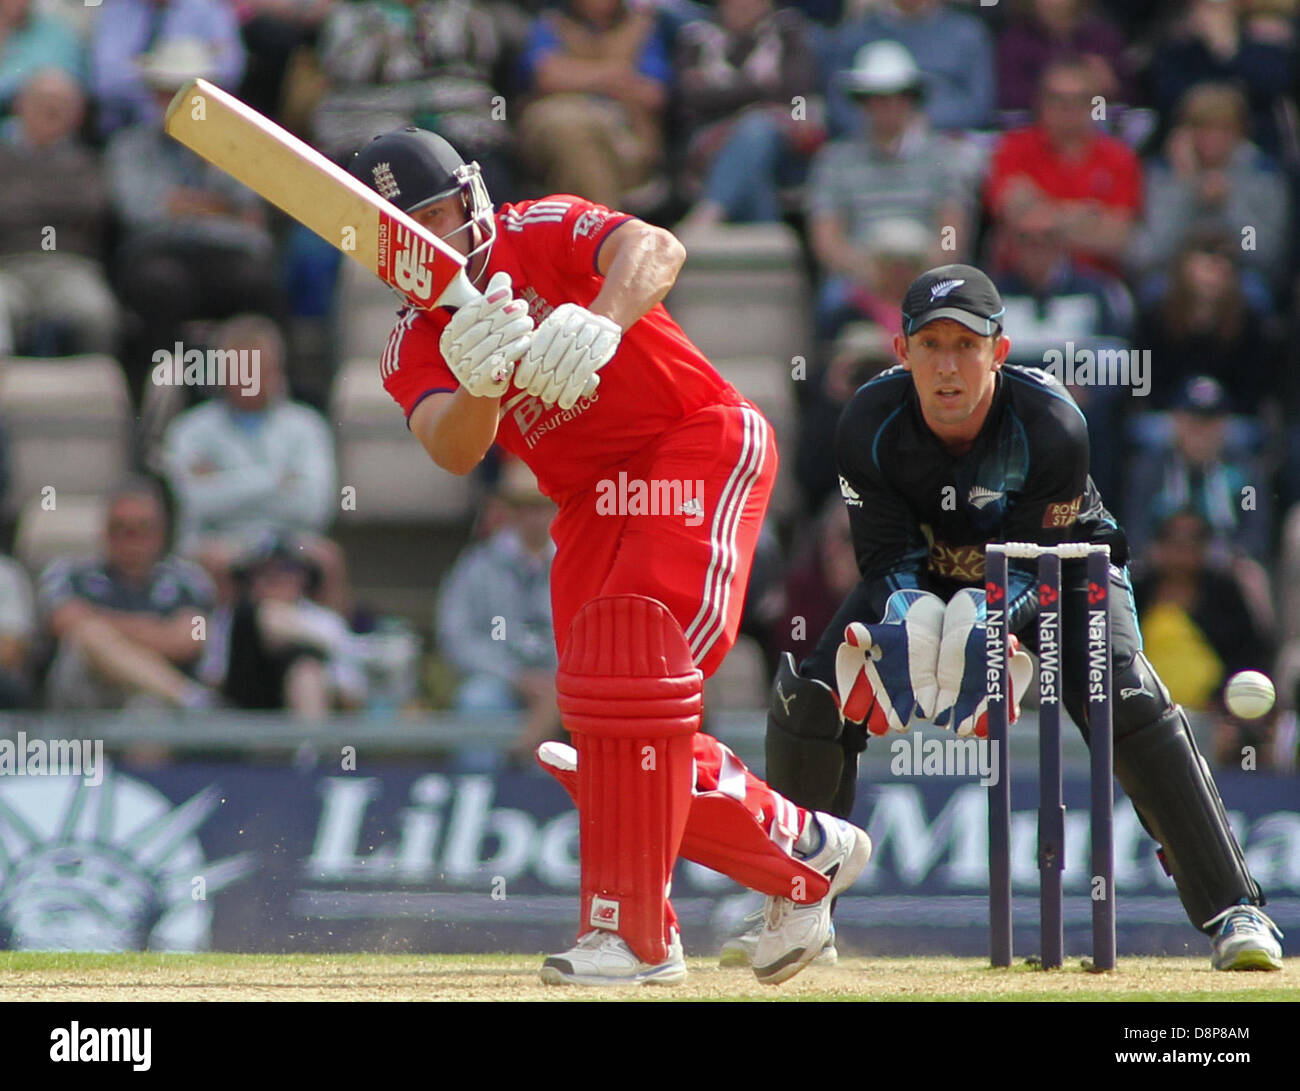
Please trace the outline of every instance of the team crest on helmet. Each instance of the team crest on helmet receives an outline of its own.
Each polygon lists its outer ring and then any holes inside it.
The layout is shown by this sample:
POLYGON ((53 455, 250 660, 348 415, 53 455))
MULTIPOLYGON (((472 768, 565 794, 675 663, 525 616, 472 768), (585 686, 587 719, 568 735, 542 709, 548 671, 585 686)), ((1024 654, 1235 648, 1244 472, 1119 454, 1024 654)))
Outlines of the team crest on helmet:
POLYGON ((931 300, 933 301, 945 296, 955 289, 965 283, 965 279, 950 279, 939 282, 931 287, 931 300))
POLYGON ((372 173, 376 190, 384 198, 391 201, 400 194, 400 189, 388 162, 380 162, 374 166, 372 173))

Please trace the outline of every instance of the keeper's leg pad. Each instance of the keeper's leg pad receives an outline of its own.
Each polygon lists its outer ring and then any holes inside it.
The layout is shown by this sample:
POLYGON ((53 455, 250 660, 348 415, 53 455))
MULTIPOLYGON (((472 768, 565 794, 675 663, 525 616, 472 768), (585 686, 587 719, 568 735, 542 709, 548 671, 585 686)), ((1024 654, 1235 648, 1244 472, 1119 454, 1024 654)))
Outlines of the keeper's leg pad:
POLYGON ((835 696, 829 687, 819 681, 799 677, 792 655, 786 653, 781 658, 771 694, 765 741, 767 782, 775 790, 795 803, 811 810, 831 811, 841 793, 846 761, 841 738, 843 723, 835 696))
POLYGON ((1181 706, 1174 705, 1152 724, 1115 741, 1114 751, 1116 775, 1146 828, 1161 847, 1189 919, 1198 929, 1224 909, 1244 899, 1263 905, 1262 892, 1251 876, 1210 771, 1198 750, 1181 706))
MULTIPOLYGON (((782 850, 761 828, 745 805, 731 796, 713 791, 694 795, 680 849, 681 857, 725 874, 745 886, 760 893, 788 898, 797 902, 816 902, 829 893, 829 878, 782 850)), ((539 765, 554 777, 576 802, 578 784, 576 752, 564 743, 546 742, 537 749, 536 756, 539 765)))
POLYGON ((582 880, 580 936, 595 927, 617 932, 643 963, 658 964, 668 957, 667 889, 691 804, 692 738, 700 724, 703 676, 695 666, 680 626, 662 603, 640 595, 618 595, 595 598, 578 610, 569 630, 557 676, 558 709, 579 753, 577 794, 582 880))

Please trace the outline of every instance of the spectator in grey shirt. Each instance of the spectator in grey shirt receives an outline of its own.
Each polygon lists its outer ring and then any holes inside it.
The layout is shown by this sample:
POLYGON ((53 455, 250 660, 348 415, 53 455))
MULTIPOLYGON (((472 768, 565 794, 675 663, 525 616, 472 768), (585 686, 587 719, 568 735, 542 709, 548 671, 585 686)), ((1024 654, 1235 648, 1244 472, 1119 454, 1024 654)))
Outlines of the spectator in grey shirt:
POLYGON ((505 468, 498 495, 508 509, 505 524, 484 542, 470 546, 458 559, 443 584, 436 615, 436 630, 442 654, 463 676, 454 701, 458 711, 480 713, 521 711, 526 715, 523 730, 512 751, 525 756, 559 728, 554 685, 557 657, 552 621, 549 575, 555 548, 548 534, 555 507, 537 489, 535 478, 522 463, 512 462, 505 468))
POLYGON ((912 220, 931 231, 934 261, 958 259, 965 250, 969 210, 973 197, 972 180, 953 141, 931 132, 921 108, 922 73, 907 50, 896 42, 882 41, 864 47, 842 79, 869 123, 867 135, 835 141, 823 147, 814 160, 807 189, 807 205, 812 246, 825 277, 816 305, 821 326, 845 307, 857 288, 870 288, 878 277, 868 243, 876 226, 887 221, 912 220))
POLYGON ((1241 242, 1240 262, 1252 281, 1246 287, 1253 302, 1267 307, 1279 292, 1287 248, 1290 196, 1285 176, 1273 160, 1248 139, 1249 107, 1242 92, 1228 83, 1204 83, 1191 88, 1180 103, 1178 122, 1168 138, 1164 156, 1147 168, 1143 219, 1132 242, 1131 259, 1141 276, 1158 276, 1172 261, 1195 228, 1218 227, 1241 242))

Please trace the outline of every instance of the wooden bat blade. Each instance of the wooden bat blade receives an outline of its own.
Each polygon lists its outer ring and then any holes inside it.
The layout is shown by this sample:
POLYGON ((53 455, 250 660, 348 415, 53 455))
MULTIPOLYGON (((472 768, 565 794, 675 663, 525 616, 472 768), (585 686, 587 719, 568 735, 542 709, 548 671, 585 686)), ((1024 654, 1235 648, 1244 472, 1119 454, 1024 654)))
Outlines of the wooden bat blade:
POLYGON ((417 307, 462 306, 478 295, 465 274, 465 257, 318 151, 227 92, 203 79, 194 79, 177 91, 165 114, 165 132, 255 192, 407 296, 417 307))

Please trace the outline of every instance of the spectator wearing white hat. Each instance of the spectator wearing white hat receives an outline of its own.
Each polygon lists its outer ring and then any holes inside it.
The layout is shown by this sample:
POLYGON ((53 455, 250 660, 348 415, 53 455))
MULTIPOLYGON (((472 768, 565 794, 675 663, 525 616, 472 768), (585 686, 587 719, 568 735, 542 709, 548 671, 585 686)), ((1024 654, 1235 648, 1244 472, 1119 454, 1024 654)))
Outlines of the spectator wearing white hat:
MULTIPOLYGON (((849 14, 830 42, 828 60, 831 74, 846 67, 865 45, 882 41, 898 41, 915 58, 924 74, 927 93, 924 109, 932 125, 942 131, 987 127, 993 122, 996 94, 993 40, 983 21, 943 0, 881 0, 877 3, 854 5, 859 14, 849 14)), ((828 97, 832 133, 838 134, 855 131, 861 121, 844 89, 831 85, 828 97)))
POLYGON ((872 231, 883 221, 912 221, 928 232, 933 261, 954 260, 967 252, 966 228, 974 192, 954 143, 932 131, 922 110, 923 76, 908 49, 894 41, 878 41, 863 47, 841 82, 857 103, 867 123, 863 135, 830 142, 814 158, 807 189, 807 208, 813 249, 825 278, 818 297, 817 310, 821 336, 833 336, 834 316, 848 307, 855 292, 872 290, 880 272, 868 245, 872 231))
POLYGON ((91 90, 99 108, 99 130, 103 137, 128 124, 157 120, 157 107, 151 88, 150 71, 155 80, 169 69, 182 70, 193 65, 176 65, 174 59, 203 49, 211 68, 204 74, 222 86, 234 90, 243 75, 246 58, 233 5, 223 0, 113 0, 112 9, 95 23, 91 46, 91 90), (169 47, 160 54, 159 47, 169 47))

